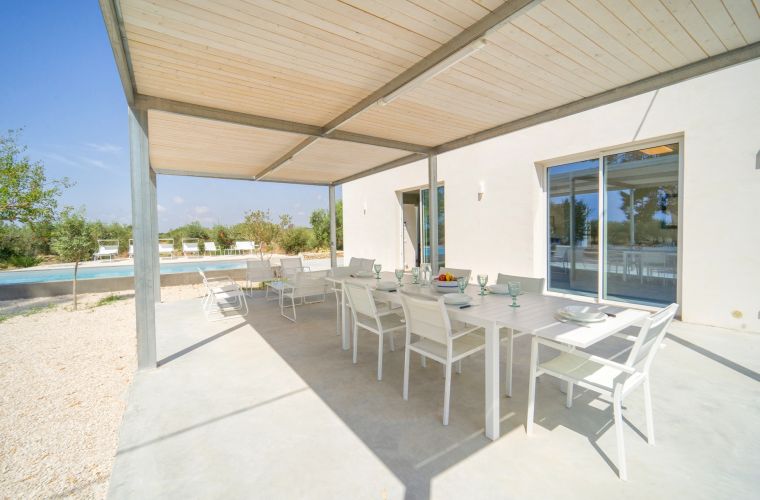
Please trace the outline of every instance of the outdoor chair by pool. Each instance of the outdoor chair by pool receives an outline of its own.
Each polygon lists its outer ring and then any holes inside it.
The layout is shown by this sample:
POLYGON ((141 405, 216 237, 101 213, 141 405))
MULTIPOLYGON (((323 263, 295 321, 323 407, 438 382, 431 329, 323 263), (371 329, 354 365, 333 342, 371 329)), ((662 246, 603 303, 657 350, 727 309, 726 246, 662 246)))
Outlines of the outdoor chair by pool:
POLYGON ((158 243, 158 247, 159 257, 164 256, 168 256, 173 259, 174 255, 174 239, 160 239, 158 243))
POLYGON ((672 304, 646 318, 637 337, 633 337, 633 345, 626 361, 622 363, 580 351, 568 346, 534 336, 531 354, 529 392, 526 430, 528 435, 532 435, 535 404, 536 378, 544 373, 568 382, 566 405, 569 409, 572 405, 573 384, 606 396, 612 399, 613 417, 617 442, 618 464, 619 477, 623 480, 627 480, 627 474, 623 432, 622 403, 626 396, 643 384, 644 389, 644 402, 648 443, 653 446, 655 442, 654 436, 651 394, 649 376, 650 368, 670 324, 678 309, 678 304, 672 304), (538 359, 538 348, 542 344, 563 352, 558 356, 541 364, 538 359))
POLYGON ((293 277, 299 272, 306 271, 310 271, 310 266, 304 266, 301 257, 288 257, 280 259, 281 276, 285 280, 293 277))
POLYGON ((130 258, 134 258, 134 241, 133 239, 129 239, 128 244, 129 242, 128 249, 128 257, 130 258))
POLYGON ((254 242, 250 241, 235 241, 234 247, 228 251, 231 253, 241 254, 244 253, 248 253, 252 254, 256 250, 256 246, 254 242))
POLYGON ((197 238, 182 238, 182 252, 185 257, 194 255, 195 256, 200 256, 199 241, 197 238))
POLYGON ((239 312, 239 314, 244 316, 248 314, 248 307, 244 292, 236 282, 229 277, 225 276, 208 278, 202 270, 198 267, 198 271, 202 278, 206 294, 202 302, 204 313, 209 320, 216 320, 225 319, 236 316, 228 314, 230 312, 239 312))
POLYGON ((359 329, 363 329, 378 335, 378 356, 377 379, 382 380, 383 365, 384 337, 387 333, 390 344, 390 350, 395 352, 394 333, 406 327, 399 315, 389 311, 380 313, 373 297, 372 290, 366 285, 360 285, 353 283, 345 283, 345 291, 353 319, 353 363, 357 364, 358 340, 359 329))
POLYGON ((280 295, 279 302, 282 315, 292 321, 296 322, 296 305, 309 304, 324 302, 326 291, 328 270, 311 272, 305 271, 297 272, 293 277, 281 282, 279 286, 280 295), (292 308, 292 317, 288 316, 285 312, 287 308, 292 308))
POLYGON ((98 246, 98 251, 93 254, 93 260, 99 260, 103 259, 107 257, 111 261, 113 257, 118 256, 118 252, 119 240, 97 240, 98 246))
POLYGON ((453 364, 484 349, 485 345, 484 337, 485 333, 482 328, 467 326, 461 330, 453 330, 442 296, 436 301, 414 297, 402 293, 401 298, 406 324, 406 339, 404 369, 403 398, 408 400, 408 394, 410 363, 410 354, 412 350, 445 366, 445 382, 443 424, 448 426, 451 389, 451 373, 453 364), (419 336, 418 340, 412 342, 412 335, 419 336))
MULTIPOLYGON (((514 343, 514 338, 524 335, 524 332, 517 332, 510 328, 502 328, 500 331, 500 341, 506 343, 506 366, 505 393, 507 397, 512 397, 512 375, 514 343)), ((497 277, 496 283, 502 285, 506 285, 511 281, 515 281, 520 283, 522 291, 530 293, 543 294, 544 290, 545 278, 534 278, 510 275, 499 273, 497 277)))
MULTIPOLYGON (((247 268, 246 273, 246 286, 250 297, 253 293, 252 289, 254 283, 260 283, 265 284, 274 280, 274 271, 269 260, 259 260, 247 260, 246 263, 247 268)), ((271 287, 266 286, 266 297, 268 300, 271 287)))
POLYGON ((204 254, 207 255, 212 254, 217 256, 218 252, 215 242, 211 241, 205 241, 204 244, 204 254))

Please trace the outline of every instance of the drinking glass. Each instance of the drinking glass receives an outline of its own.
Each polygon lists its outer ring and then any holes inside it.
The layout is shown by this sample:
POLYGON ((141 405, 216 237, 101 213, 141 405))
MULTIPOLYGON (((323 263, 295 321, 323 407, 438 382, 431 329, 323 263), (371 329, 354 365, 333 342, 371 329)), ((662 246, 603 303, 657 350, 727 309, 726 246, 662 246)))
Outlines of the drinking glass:
POLYGON ((420 267, 413 267, 412 270, 413 284, 418 284, 419 282, 420 267))
POLYGON ((477 275, 477 280, 478 284, 480 287, 480 295, 485 295, 485 286, 487 285, 488 281, 488 276, 484 274, 481 274, 477 275))
POLYGON ((380 279, 380 273, 383 265, 376 263, 373 267, 376 274, 376 279, 380 279))
POLYGON ((398 285, 401 286, 402 284, 402 280, 404 273, 404 269, 395 269, 395 275, 398 281, 398 285))
POLYGON ((423 267, 422 272, 422 281, 423 285, 429 284, 431 280, 432 282, 431 270, 430 265, 426 263, 423 267))
POLYGON ((509 305, 512 307, 521 307, 517 303, 517 296, 520 294, 521 288, 520 282, 510 281, 508 283, 508 287, 509 293, 512 298, 512 304, 509 305))
POLYGON ((458 287, 461 293, 463 294, 466 288, 467 284, 467 279, 464 277, 458 277, 457 280, 458 287))

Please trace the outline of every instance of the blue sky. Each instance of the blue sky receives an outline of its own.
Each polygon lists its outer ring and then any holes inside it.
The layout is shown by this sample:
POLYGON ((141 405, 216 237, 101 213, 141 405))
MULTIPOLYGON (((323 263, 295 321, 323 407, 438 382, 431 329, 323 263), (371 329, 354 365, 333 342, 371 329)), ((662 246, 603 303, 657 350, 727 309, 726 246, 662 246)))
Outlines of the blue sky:
MULTIPOLYGON (((3 27, 0 31, 0 41, 3 76, 0 80, 0 130, 24 128, 19 143, 28 146, 28 157, 43 162, 50 178, 67 177, 77 183, 62 196, 62 205, 85 206, 89 218, 130 223, 131 215, 126 104, 98 5, 96 1, 46 2, 15 0, 3 3, 3 27)), ((195 220, 208 225, 219 222, 226 224, 239 222, 246 210, 270 209, 275 218, 281 213, 290 213, 298 225, 308 225, 308 216, 314 208, 327 208, 327 188, 169 176, 158 176, 159 222, 161 231, 195 220)))

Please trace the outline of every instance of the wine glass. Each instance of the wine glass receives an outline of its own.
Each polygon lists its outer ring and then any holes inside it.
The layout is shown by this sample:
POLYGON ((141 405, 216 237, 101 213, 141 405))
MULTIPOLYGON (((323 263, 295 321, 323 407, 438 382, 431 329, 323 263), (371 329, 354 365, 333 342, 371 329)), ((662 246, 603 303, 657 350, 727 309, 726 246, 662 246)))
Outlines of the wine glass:
POLYGON ((413 284, 418 284, 419 282, 420 267, 413 267, 411 271, 412 273, 413 280, 413 284))
POLYGON ((373 267, 376 274, 376 279, 380 279, 380 273, 382 269, 382 265, 378 263, 375 263, 373 267))
POLYGON ((517 297, 521 291, 521 287, 520 282, 512 281, 508 281, 508 288, 509 294, 512 298, 512 304, 509 305, 512 307, 521 307, 517 303, 517 297))
POLYGON ((481 274, 477 275, 477 280, 478 284, 480 287, 480 295, 485 295, 485 286, 487 285, 488 281, 488 276, 484 274, 481 274))
POLYGON ((466 277, 458 277, 457 280, 458 287, 460 291, 461 295, 462 293, 463 295, 467 285, 467 281, 466 277))
POLYGON ((395 277, 396 277, 398 281, 398 285, 399 287, 403 284, 401 283, 404 273, 404 269, 395 269, 395 277))

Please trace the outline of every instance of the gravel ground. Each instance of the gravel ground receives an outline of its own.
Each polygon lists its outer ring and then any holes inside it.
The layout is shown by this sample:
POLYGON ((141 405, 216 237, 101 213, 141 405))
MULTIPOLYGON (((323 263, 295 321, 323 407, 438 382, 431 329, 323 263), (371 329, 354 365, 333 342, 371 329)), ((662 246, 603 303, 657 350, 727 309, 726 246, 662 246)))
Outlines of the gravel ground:
MULTIPOLYGON (((70 297, 64 303, 61 298, 0 302, 0 498, 74 497, 79 498, 105 498, 128 388, 136 366, 133 295, 129 292, 121 294, 120 300, 96 307, 98 300, 111 294, 89 294, 80 296, 80 310, 71 312, 70 297)), ((161 298, 166 301, 200 296, 199 286, 164 287, 161 298)))

